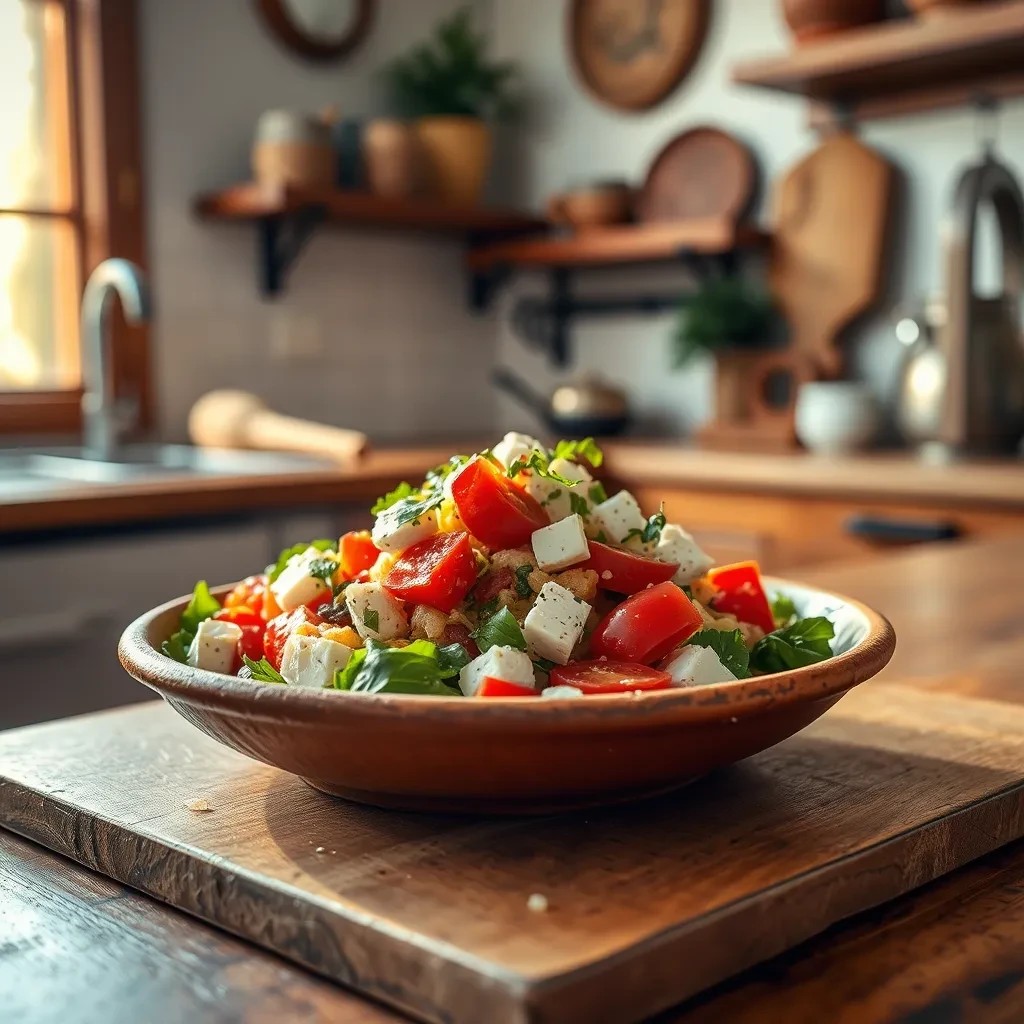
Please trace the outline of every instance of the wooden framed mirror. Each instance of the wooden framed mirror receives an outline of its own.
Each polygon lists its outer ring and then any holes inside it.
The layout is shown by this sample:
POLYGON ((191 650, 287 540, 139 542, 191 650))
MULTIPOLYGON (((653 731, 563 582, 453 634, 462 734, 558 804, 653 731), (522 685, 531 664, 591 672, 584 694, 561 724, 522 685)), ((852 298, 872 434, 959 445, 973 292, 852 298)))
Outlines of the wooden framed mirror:
POLYGON ((375 10, 375 0, 256 0, 256 6, 264 22, 275 38, 291 51, 307 59, 320 62, 329 62, 342 59, 362 42, 371 28, 375 10))

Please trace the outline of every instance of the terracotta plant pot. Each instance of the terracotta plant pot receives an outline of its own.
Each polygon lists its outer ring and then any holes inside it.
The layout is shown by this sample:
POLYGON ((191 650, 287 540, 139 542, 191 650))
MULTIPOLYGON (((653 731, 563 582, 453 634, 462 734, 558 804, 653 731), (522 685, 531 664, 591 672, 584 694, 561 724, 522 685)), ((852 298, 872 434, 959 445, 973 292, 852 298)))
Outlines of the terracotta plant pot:
POLYGON ((490 165, 492 152, 492 138, 489 126, 481 120, 470 117, 422 117, 415 125, 423 156, 428 191, 447 204, 473 206, 479 203, 490 165))
POLYGON ((799 44, 871 23, 882 19, 884 12, 884 0, 782 0, 783 16, 799 44))
POLYGON ((977 4, 977 0, 905 0, 908 7, 916 16, 930 16, 936 14, 944 13, 977 4))
POLYGON ((371 192, 384 197, 405 198, 417 192, 421 183, 422 155, 418 137, 413 127, 401 121, 380 119, 372 121, 363 132, 362 152, 367 182, 371 192))

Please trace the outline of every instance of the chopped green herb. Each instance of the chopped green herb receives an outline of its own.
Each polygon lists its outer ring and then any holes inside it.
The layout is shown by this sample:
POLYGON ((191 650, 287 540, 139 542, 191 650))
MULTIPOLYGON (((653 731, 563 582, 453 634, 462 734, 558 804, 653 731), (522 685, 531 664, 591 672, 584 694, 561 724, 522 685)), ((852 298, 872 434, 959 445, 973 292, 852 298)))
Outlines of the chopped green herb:
POLYGON ((601 503, 607 500, 607 493, 603 485, 600 481, 596 481, 589 487, 588 494, 591 502, 596 505, 601 503))
POLYGON ((562 488, 554 488, 541 503, 542 506, 546 506, 559 499, 562 495, 564 493, 562 488))
POLYGON ((831 621, 823 616, 802 618, 785 627, 768 634, 756 643, 750 655, 751 668, 766 673, 782 671, 817 663, 833 656, 830 642, 834 635, 834 627, 831 621))
POLYGON ((363 621, 367 627, 375 632, 379 630, 379 612, 375 609, 367 609, 363 616, 363 621))
POLYGON ((515 568, 515 590, 519 597, 526 598, 532 596, 534 592, 529 582, 529 577, 534 568, 527 562, 515 568))
POLYGON ((311 562, 309 568, 309 574, 327 584, 330 584, 333 576, 338 568, 338 563, 333 559, 325 557, 326 558, 316 559, 311 562))
POLYGON ((749 674, 749 653, 740 630, 728 630, 704 629, 689 638, 686 644, 707 647, 714 651, 723 665, 738 679, 748 678, 749 674))
POLYGON ((573 460, 583 457, 596 468, 602 464, 604 456, 602 451, 592 437, 586 437, 581 440, 562 440, 557 443, 552 453, 552 457, 573 460))
POLYGON ((403 481, 392 491, 377 499, 369 511, 373 515, 377 515, 386 510, 402 499, 408 498, 415 493, 415 490, 409 482, 403 481))
POLYGON ((605 531, 601 530, 596 534, 595 540, 601 543, 608 544, 608 538, 605 531))
POLYGON ((537 476, 547 479, 564 486, 570 487, 579 482, 549 469, 550 458, 547 453, 534 449, 526 456, 521 456, 512 462, 507 471, 507 476, 513 478, 525 470, 529 470, 537 476))
POLYGON ((500 646, 511 647, 518 650, 526 650, 526 642, 521 628, 515 618, 507 608, 503 608, 481 624, 472 634, 481 652, 485 652, 494 646, 500 646))
POLYGON ((776 592, 771 601, 771 610, 776 626, 780 628, 788 625, 797 618, 797 610, 791 598, 780 592, 776 592))
POLYGON ((221 603, 212 596, 205 581, 198 581, 195 586, 192 597, 181 616, 178 630, 161 645, 162 652, 167 656, 182 663, 186 663, 188 650, 198 630, 200 623, 210 618, 221 609, 221 603))
POLYGON ((457 470, 469 462, 471 456, 465 455, 454 455, 448 461, 437 466, 427 472, 425 478, 426 489, 437 490, 442 486, 445 479, 457 470))
POLYGON ((407 497, 400 499, 378 514, 378 522, 382 527, 385 533, 392 533, 400 527, 413 522, 441 504, 444 499, 443 491, 440 489, 428 492, 423 498, 407 497))
POLYGON ((307 548, 312 547, 321 552, 332 551, 336 546, 337 541, 326 539, 319 539, 304 543, 299 543, 283 550, 278 557, 276 563, 267 570, 269 582, 273 582, 278 578, 290 559, 305 552, 307 548))
POLYGON ((638 537, 644 543, 656 544, 660 539, 662 531, 666 524, 663 504, 657 512, 651 515, 642 529, 634 528, 628 532, 622 543, 626 543, 634 537, 638 537))
POLYGON ((265 657, 255 662, 247 656, 242 655, 244 666, 248 669, 250 678, 257 681, 278 684, 286 684, 286 680, 270 663, 265 657))
POLYGON ((442 680, 451 667, 450 660, 443 667, 436 645, 428 641, 418 640, 403 648, 393 648, 370 638, 365 648, 355 651, 346 666, 335 674, 333 688, 364 693, 377 693, 381 692, 441 696, 461 696, 459 691, 445 684, 442 680))
POLYGON ((590 511, 590 506, 586 499, 570 490, 569 497, 571 514, 578 514, 584 519, 588 518, 590 511))

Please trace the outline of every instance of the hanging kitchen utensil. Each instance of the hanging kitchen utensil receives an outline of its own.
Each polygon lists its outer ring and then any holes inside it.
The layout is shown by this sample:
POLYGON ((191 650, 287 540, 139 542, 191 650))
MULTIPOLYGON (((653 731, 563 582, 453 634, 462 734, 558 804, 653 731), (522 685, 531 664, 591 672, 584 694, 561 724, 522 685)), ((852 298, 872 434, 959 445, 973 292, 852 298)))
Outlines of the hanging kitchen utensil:
POLYGON ((598 436, 612 436, 622 433, 629 424, 630 415, 625 392, 595 376, 585 376, 557 387, 550 396, 543 396, 509 370, 499 367, 494 370, 492 379, 495 386, 509 394, 540 419, 552 433, 567 437, 598 436))
POLYGON ((788 324, 792 348, 810 358, 824 377, 839 376, 843 358, 836 342, 841 331, 876 302, 881 292, 887 247, 887 227, 895 180, 895 169, 887 160, 846 132, 834 134, 788 172, 776 187, 772 253, 769 268, 770 288, 788 324))
POLYGON ((739 221, 748 210, 753 198, 758 178, 756 162, 749 148, 731 134, 710 126, 700 126, 683 132, 672 139, 658 154, 652 163, 636 203, 638 219, 644 221, 675 221, 693 218, 720 217, 734 222, 739 221))
MULTIPOLYGON (((946 249, 946 316, 934 339, 940 359, 941 399, 937 428, 932 438, 943 455, 1011 453, 1017 449, 1024 431, 1024 350, 1021 338, 1021 300, 1024 295, 1024 196, 1012 172, 987 151, 979 163, 966 169, 957 183, 951 215, 945 229, 946 249), (981 299, 975 292, 975 244, 979 212, 983 203, 991 204, 997 222, 1002 270, 1002 293, 995 297, 981 299)), ((903 380, 913 379, 916 365, 929 356, 922 348, 911 361, 903 380)))

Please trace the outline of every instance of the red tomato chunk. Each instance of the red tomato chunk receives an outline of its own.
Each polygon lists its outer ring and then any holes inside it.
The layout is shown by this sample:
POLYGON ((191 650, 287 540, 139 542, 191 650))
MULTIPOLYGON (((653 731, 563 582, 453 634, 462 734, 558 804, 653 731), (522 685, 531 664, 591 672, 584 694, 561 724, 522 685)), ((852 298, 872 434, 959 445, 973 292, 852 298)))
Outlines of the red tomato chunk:
POLYGON ((384 587, 400 599, 420 604, 426 604, 446 612, 452 611, 464 598, 476 580, 476 561, 468 535, 464 532, 439 534, 411 546, 400 555, 383 581, 384 587))
POLYGON ((452 486, 452 495, 460 516, 467 529, 484 544, 497 549, 515 548, 527 544, 534 531, 550 524, 550 518, 539 503, 486 459, 481 458, 471 463, 459 473, 452 486))
POLYGON ((647 664, 655 662, 669 653, 700 629, 703 621, 698 610, 677 585, 665 582, 632 595, 606 615, 597 626, 591 638, 590 649, 595 657, 647 664))
POLYGON ((633 552, 619 549, 591 540, 589 544, 590 556, 588 560, 579 564, 573 568, 594 570, 598 575, 598 586, 603 589, 622 594, 633 594, 671 579, 678 568, 678 564, 658 561, 633 552))

